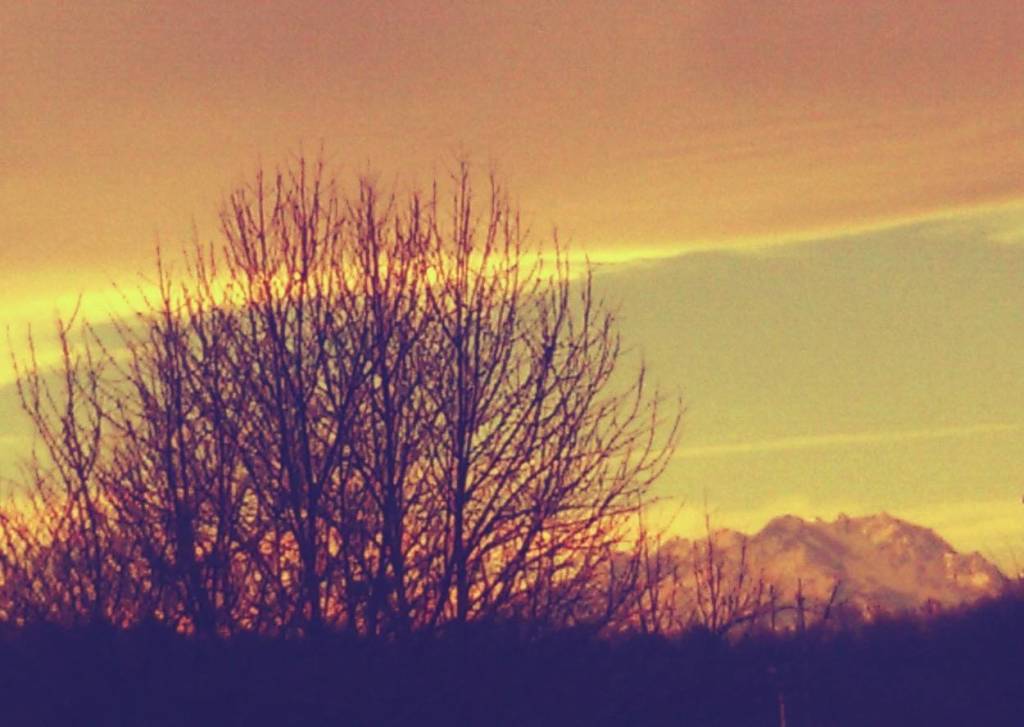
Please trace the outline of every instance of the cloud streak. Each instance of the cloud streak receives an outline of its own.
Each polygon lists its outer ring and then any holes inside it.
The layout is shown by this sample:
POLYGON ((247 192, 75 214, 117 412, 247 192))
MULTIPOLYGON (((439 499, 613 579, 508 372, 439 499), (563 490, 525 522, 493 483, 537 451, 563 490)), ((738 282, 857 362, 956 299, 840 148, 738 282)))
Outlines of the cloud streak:
POLYGON ((705 458, 811 449, 859 446, 874 446, 913 441, 968 437, 1019 430, 1021 425, 1004 423, 923 429, 843 433, 789 437, 725 444, 699 446, 691 448, 683 447, 676 457, 683 458, 705 458))

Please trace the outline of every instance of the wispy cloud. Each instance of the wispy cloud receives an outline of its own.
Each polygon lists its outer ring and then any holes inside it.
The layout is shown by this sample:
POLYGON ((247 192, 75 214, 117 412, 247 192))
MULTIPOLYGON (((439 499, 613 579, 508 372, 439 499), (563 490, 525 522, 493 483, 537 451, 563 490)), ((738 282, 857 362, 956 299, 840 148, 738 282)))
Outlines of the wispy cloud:
POLYGON ((688 448, 683 446, 677 456, 683 458, 696 458, 715 457, 795 450, 856 446, 871 446, 910 441, 967 437, 1018 430, 1019 424, 998 423, 926 429, 843 433, 789 437, 724 444, 699 446, 688 448))

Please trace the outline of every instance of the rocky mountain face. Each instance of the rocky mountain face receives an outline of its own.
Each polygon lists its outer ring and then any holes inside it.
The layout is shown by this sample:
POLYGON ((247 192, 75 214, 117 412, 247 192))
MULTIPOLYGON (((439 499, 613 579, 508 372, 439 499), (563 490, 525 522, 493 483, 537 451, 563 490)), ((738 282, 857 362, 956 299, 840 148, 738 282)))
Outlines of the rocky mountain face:
POLYGON ((726 611, 725 618, 743 619, 745 615, 763 620, 769 610, 778 610, 791 623, 796 600, 802 599, 811 613, 832 606, 860 616, 954 607, 998 594, 1008 583, 1002 572, 978 553, 960 554, 934 531, 884 514, 861 517, 839 516, 835 521, 807 521, 792 515, 777 517, 751 537, 731 530, 715 530, 709 538, 692 541, 676 538, 666 542, 658 552, 661 564, 672 564, 662 592, 678 614, 689 614, 690 620, 706 620, 709 593, 720 602, 714 605, 726 611), (732 602, 716 593, 733 594, 732 602))

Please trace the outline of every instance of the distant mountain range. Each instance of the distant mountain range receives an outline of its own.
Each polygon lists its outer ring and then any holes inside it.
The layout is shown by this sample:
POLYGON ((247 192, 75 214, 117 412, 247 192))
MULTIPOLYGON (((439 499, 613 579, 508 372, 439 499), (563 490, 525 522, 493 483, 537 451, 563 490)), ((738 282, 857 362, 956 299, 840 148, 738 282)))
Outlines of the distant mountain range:
MULTIPOLYGON (((882 513, 863 517, 840 516, 832 522, 816 519, 811 522, 789 514, 774 519, 751 537, 730 529, 712 531, 713 559, 720 564, 722 585, 726 591, 734 587, 743 549, 746 573, 743 588, 771 587, 783 602, 792 603, 798 590, 809 604, 833 603, 866 616, 879 612, 896 613, 932 608, 949 608, 999 594, 1008 582, 1004 573, 978 553, 960 554, 934 531, 882 513)), ((701 578, 706 578, 707 541, 672 538, 661 547, 662 560, 675 566, 682 588, 677 589, 677 609, 693 609, 693 585, 701 578)))

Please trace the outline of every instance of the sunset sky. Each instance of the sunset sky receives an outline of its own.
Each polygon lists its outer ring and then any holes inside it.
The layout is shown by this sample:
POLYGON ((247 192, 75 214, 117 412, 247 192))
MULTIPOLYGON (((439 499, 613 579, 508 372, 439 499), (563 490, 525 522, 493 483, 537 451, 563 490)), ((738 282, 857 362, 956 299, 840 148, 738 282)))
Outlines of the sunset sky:
MULTIPOLYGON (((937 528, 958 546, 982 550, 1006 563, 1013 548, 1024 562, 1024 51, 1024 4, 1017 0, 789 0, 696 0, 622 3, 290 2, 0 2, 0 319, 17 346, 28 323, 46 332, 55 312, 86 292, 90 315, 100 317, 117 304, 110 283, 133 284, 151 268, 155 245, 216 237, 216 211, 225 194, 263 162, 273 164, 321 148, 344 176, 370 171, 400 190, 424 184, 464 155, 505 179, 538 236, 558 234, 602 263, 597 287, 618 308, 626 342, 643 351, 662 389, 681 392, 688 406, 681 449, 658 488, 666 497, 700 508, 705 498, 720 523, 750 528, 781 512, 824 516, 885 510, 937 528)), ((26 436, 12 397, 12 372, 5 355, 0 363, 0 475, 8 474, 26 436)))

